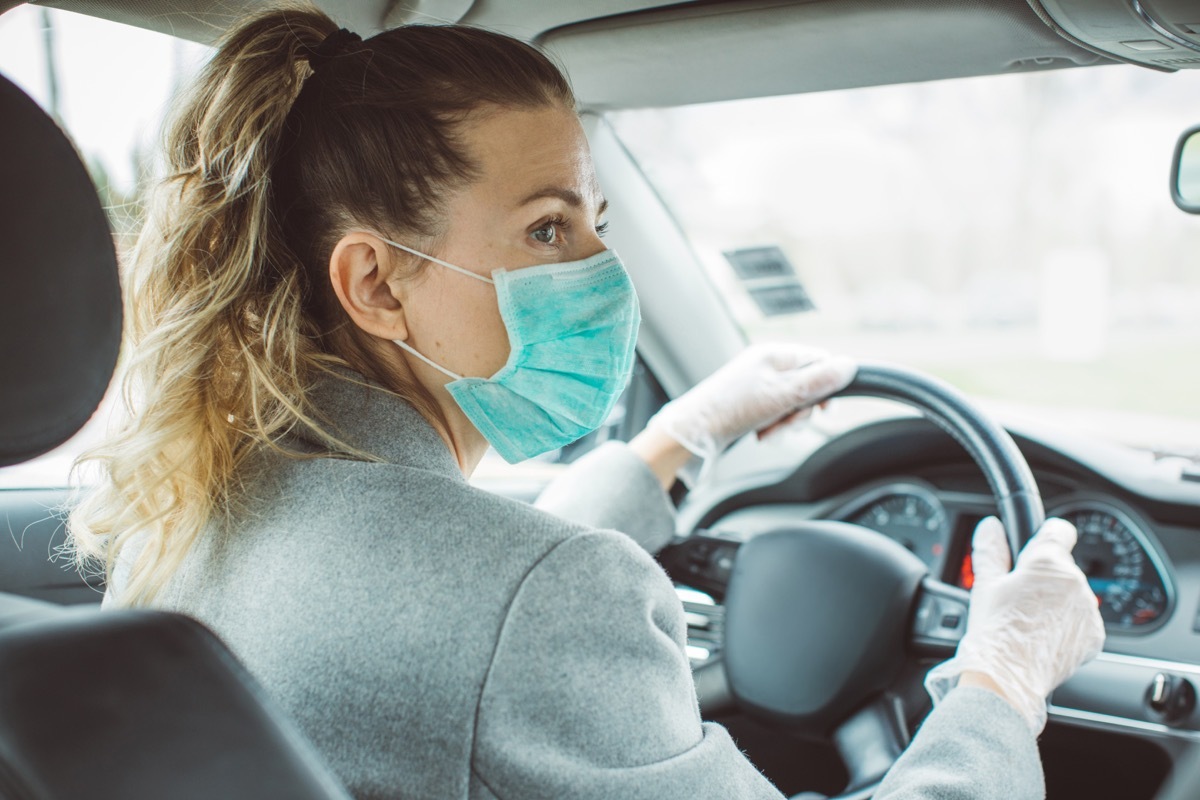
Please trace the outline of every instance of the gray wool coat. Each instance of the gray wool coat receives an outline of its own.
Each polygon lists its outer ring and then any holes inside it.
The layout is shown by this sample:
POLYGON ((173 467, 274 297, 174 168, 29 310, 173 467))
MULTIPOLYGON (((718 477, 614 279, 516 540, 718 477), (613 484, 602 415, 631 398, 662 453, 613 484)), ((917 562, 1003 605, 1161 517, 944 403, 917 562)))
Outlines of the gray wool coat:
MULTIPOLYGON (((673 533, 672 507, 644 463, 621 444, 601 446, 547 489, 537 508, 470 487, 442 439, 413 408, 390 394, 327 378, 315 390, 316 403, 347 440, 383 459, 384 464, 330 459, 293 460, 267 453, 246 477, 247 494, 232 523, 206 530, 157 603, 195 617, 213 629, 295 719, 357 798, 583 799, 780 798, 780 794, 742 754, 723 727, 701 721, 685 648, 683 610, 669 580, 651 556, 673 533)), ((1039 798, 1045 793, 1035 740, 1015 711, 987 690, 958 689, 934 710, 875 798, 893 800, 923 798, 1039 798)), ((123 577, 117 572, 109 600, 119 595, 123 577)))

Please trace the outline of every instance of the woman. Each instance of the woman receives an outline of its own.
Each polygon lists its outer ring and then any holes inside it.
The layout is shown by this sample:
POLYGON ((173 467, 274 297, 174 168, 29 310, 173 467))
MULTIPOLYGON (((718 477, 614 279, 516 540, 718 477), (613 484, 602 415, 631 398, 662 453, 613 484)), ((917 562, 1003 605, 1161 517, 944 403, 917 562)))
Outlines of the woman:
MULTIPOLYGON (((162 607, 186 612, 210 625, 293 715, 358 797, 779 797, 720 727, 701 722, 683 645, 686 629, 672 586, 649 555, 674 529, 664 486, 744 433, 764 430, 846 385, 854 365, 787 345, 751 350, 663 410, 633 444, 601 447, 547 492, 540 510, 474 489, 466 481, 489 444, 514 461, 563 445, 600 424, 629 378, 639 318, 636 300, 621 261, 600 242, 604 206, 568 83, 534 48, 496 34, 460 27, 404 27, 361 41, 310 7, 262 12, 228 34, 168 132, 169 175, 147 221, 129 277, 128 423, 99 456, 105 478, 72 518, 79 557, 104 559, 110 574, 108 605, 162 607)), ((976 535, 980 587, 960 654, 933 676, 938 705, 878 797, 1033 797, 1042 791, 1034 736, 1045 720, 1044 696, 1098 647, 1102 632, 1093 599, 1069 555, 1074 530, 1049 523, 1009 574, 1003 534, 993 520, 976 535)))

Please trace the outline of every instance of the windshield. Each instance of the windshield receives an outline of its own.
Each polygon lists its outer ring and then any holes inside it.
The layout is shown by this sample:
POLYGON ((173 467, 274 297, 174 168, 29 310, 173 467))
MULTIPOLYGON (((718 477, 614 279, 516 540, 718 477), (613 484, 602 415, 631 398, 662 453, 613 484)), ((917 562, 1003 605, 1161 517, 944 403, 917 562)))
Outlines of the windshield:
POLYGON ((710 277, 750 340, 799 339, 866 360, 884 360, 923 369, 954 383, 999 412, 1086 431, 1134 445, 1175 452, 1200 452, 1200 220, 1180 212, 1170 201, 1167 178, 1175 139, 1200 119, 1200 72, 1161 74, 1135 67, 1115 66, 915 84, 612 114, 610 120, 682 226, 710 277))

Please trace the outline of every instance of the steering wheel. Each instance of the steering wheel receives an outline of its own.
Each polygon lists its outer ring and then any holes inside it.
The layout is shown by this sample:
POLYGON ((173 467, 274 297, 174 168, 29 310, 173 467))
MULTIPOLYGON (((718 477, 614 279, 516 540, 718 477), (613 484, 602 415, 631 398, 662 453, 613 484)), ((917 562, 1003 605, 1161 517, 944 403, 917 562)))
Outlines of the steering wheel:
MULTIPOLYGON (((929 575, 924 563, 900 544, 869 529, 842 522, 812 521, 761 534, 741 544, 732 565, 725 596, 724 672, 733 702, 746 715, 811 736, 831 739, 845 763, 850 779, 839 799, 868 798, 908 742, 902 710, 885 690, 894 683, 911 656, 950 657, 965 631, 968 594, 929 575)), ((958 441, 986 476, 1006 530, 1014 557, 1044 522, 1044 508, 1032 472, 1010 436, 955 389, 932 377, 892 366, 864 365, 842 396, 872 396, 901 402, 912 406, 958 441)))

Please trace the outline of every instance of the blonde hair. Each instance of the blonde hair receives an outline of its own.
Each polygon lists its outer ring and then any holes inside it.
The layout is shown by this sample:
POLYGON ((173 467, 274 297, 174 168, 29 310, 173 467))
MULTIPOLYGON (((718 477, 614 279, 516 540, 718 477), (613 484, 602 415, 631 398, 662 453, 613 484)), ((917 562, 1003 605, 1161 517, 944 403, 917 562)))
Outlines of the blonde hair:
POLYGON ((400 395, 435 423, 441 416, 434 399, 375 356, 368 336, 348 321, 325 276, 332 247, 348 230, 364 226, 393 238, 434 236, 439 227, 438 212, 444 192, 470 180, 476 168, 455 140, 454 126, 480 105, 527 106, 575 103, 561 73, 536 49, 506 36, 458 26, 405 26, 326 54, 317 49, 338 26, 312 5, 275 6, 248 19, 225 37, 166 131, 168 173, 153 195, 148 217, 124 273, 127 325, 121 382, 123 421, 103 444, 80 459, 98 467, 100 478, 69 514, 70 546, 81 569, 103 569, 110 582, 121 552, 135 540, 141 543, 116 601, 123 605, 148 605, 170 579, 214 516, 233 512, 247 460, 265 447, 300 458, 283 443, 295 432, 325 448, 318 456, 371 459, 341 439, 305 398, 315 377, 343 365, 400 395))

